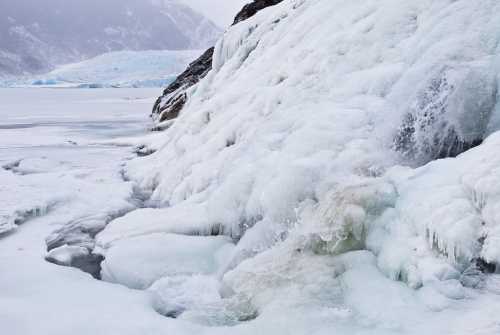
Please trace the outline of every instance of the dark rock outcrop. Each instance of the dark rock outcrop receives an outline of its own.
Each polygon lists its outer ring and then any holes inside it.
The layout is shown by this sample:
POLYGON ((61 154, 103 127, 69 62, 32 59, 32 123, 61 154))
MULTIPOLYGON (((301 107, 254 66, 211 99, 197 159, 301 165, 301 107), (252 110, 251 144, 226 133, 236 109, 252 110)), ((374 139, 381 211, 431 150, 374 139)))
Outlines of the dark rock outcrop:
POLYGON ((162 96, 158 98, 153 108, 153 116, 157 121, 161 122, 173 119, 177 117, 187 101, 186 90, 199 82, 212 68, 212 61, 214 49, 213 47, 203 53, 198 59, 191 63, 187 69, 180 75, 176 79, 176 80, 165 89, 162 96))
MULTIPOLYGON (((175 81, 166 88, 163 93, 156 101, 153 108, 152 115, 153 120, 159 123, 176 119, 186 104, 189 98, 187 93, 188 89, 196 84, 207 75, 212 68, 214 46, 204 52, 198 59, 191 63, 187 69, 182 74, 177 77, 175 81)), ((279 3, 284 0, 254 0, 253 2, 246 5, 243 8, 236 16, 233 25, 234 25, 251 17, 261 10, 279 3)), ((163 129, 162 127, 158 127, 157 130, 163 129)))
POLYGON ((88 273, 96 279, 101 279, 101 264, 104 260, 104 257, 102 255, 94 254, 89 251, 88 252, 79 254, 72 255, 70 260, 61 260, 56 257, 51 256, 50 254, 45 257, 46 261, 57 265, 77 268, 84 272, 88 273))
POLYGON ((284 0, 254 0, 253 2, 246 5, 243 8, 236 16, 234 20, 233 25, 234 25, 249 18, 253 16, 261 10, 271 6, 273 6, 283 1, 284 0))

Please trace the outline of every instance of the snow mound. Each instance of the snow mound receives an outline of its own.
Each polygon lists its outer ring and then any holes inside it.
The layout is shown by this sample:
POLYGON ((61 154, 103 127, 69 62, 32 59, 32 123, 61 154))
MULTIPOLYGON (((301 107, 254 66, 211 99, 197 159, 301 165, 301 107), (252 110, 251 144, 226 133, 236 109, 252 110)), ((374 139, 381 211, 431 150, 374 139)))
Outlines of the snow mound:
POLYGON ((114 244, 105 254, 106 258, 102 265, 103 280, 122 284, 132 288, 141 289, 147 288, 156 281, 164 277, 171 276, 202 274, 214 274, 221 265, 217 258, 218 251, 232 244, 231 241, 223 237, 197 237, 168 234, 151 234, 151 235, 127 239, 114 244))

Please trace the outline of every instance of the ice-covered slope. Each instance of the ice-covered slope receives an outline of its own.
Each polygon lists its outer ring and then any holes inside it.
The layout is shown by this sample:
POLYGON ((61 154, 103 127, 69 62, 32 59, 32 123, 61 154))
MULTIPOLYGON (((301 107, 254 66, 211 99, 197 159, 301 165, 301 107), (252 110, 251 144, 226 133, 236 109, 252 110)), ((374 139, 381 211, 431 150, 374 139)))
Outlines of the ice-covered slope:
POLYGON ((105 1, 93 0, 50 0, 40 1, 22 0, 18 1, 2 0, 0 4, 0 75, 16 75, 46 72, 58 65, 80 61, 106 52, 125 50, 157 50, 202 49, 212 45, 220 33, 220 29, 210 21, 189 7, 172 0, 161 1, 145 0, 109 0, 105 1))
POLYGON ((47 85, 52 86, 57 85, 87 87, 160 87, 171 83, 180 72, 200 53, 196 50, 174 51, 120 51, 107 53, 85 61, 61 66, 49 73, 25 79, 13 80, 9 85, 47 85))
POLYGON ((434 158, 434 147, 477 142, 497 128, 498 109, 497 102, 499 24, 496 19, 500 5, 494 1, 465 2, 429 1, 414 4, 391 1, 339 3, 335 1, 288 1, 263 11, 256 16, 231 28, 216 46, 212 71, 191 92, 190 102, 167 133, 161 150, 146 161, 131 165, 131 172, 143 178, 144 187, 155 187, 155 199, 171 208, 193 201, 198 205, 207 206, 214 217, 206 220, 226 224, 238 231, 238 223, 268 218, 278 221, 295 218, 294 208, 307 199, 321 199, 326 191, 340 183, 348 183, 381 173, 397 161, 414 164, 434 158), (398 151, 402 131, 413 155, 404 150, 398 151), (409 114, 419 123, 404 132, 409 114), (448 140, 451 132, 457 135, 448 140))
MULTIPOLYGON (((191 320, 219 320, 228 308, 237 312, 239 321, 260 315, 253 325, 261 325, 283 311, 292 311, 310 321, 319 315, 333 322, 339 333, 358 333, 344 323, 351 321, 382 333, 464 333, 460 329, 477 329, 477 333, 492 334, 500 330, 487 308, 498 310, 498 304, 482 305, 479 301, 496 295, 488 283, 496 277, 485 277, 482 273, 496 270, 500 221, 498 214, 498 137, 500 109, 498 102, 500 26, 500 2, 492 0, 467 1, 427 0, 416 2, 395 1, 286 0, 229 29, 214 49, 213 68, 201 82, 190 89, 188 103, 155 147, 154 155, 129 163, 127 175, 152 192, 151 202, 160 208, 140 209, 114 221, 97 237, 102 254, 127 255, 128 239, 155 240, 156 234, 227 235, 237 241, 233 252, 218 273, 222 297, 205 308, 188 304, 163 313, 182 313, 179 317, 191 320), (441 318, 452 318, 457 309, 472 326, 463 328, 437 321, 435 311, 442 311, 441 318), (440 157, 453 157, 476 145, 481 145, 465 154, 412 169, 440 157), (386 305, 373 309, 378 293, 386 305), (489 286, 489 290, 475 291, 465 287, 489 286), (389 280, 404 281, 407 286, 389 280)), ((169 302, 173 273, 162 273, 157 278, 160 306, 169 302)), ((127 263, 127 257, 111 259, 114 264, 127 263)), ((116 280, 127 266, 114 272, 116 280)), ((296 333, 312 333, 301 328, 296 333)))

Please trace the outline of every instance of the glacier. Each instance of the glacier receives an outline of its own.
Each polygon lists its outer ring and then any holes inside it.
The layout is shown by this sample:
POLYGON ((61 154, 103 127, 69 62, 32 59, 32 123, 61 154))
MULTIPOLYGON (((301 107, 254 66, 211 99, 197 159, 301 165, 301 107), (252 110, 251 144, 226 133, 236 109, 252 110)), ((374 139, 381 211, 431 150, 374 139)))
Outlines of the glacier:
MULTIPOLYGON (((42 89, 25 91, 34 96, 24 101, 26 112, 33 110, 44 93, 69 104, 56 116, 67 119, 66 110, 89 117, 89 127, 81 129, 70 122, 57 123, 35 120, 39 140, 56 147, 56 164, 42 157, 2 156, 1 180, 12 186, 1 196, 16 192, 21 179, 32 187, 21 198, 29 209, 56 201, 48 211, 20 225, 7 221, 8 236, 0 238, 0 288, 9 294, 0 297, 0 323, 13 334, 65 333, 236 334, 463 334, 492 335, 500 333, 500 287, 500 159, 496 153, 500 145, 500 111, 498 86, 500 79, 500 2, 493 0, 424 0, 410 3, 393 0, 284 0, 229 28, 215 46, 211 70, 187 91, 188 101, 162 132, 146 133, 146 121, 134 114, 153 104, 154 90, 54 90, 49 94, 42 89), (103 258, 98 281, 77 269, 46 263, 43 256, 63 266, 89 254, 103 258), (40 189, 52 196, 41 204, 31 204, 29 193, 40 189), (42 306, 50 299, 51 310, 25 315, 31 306, 42 306), (85 154, 75 154, 73 142, 85 147, 85 154), (12 266, 19 258, 28 264, 21 270, 12 266), (66 155, 75 161, 62 164, 66 155), (59 191, 61 177, 67 186, 59 191), (14 257, 25 250, 30 256, 14 257), (61 318, 49 317, 51 311, 61 318)), ((19 126, 29 126, 15 118, 1 128, 11 133, 0 140, 7 153, 22 145, 19 126)), ((12 205, 11 216, 19 209, 12 205)))
POLYGON ((84 61, 60 66, 48 73, 38 75, 5 79, 0 85, 8 87, 55 87, 78 88, 129 88, 160 87, 170 84, 183 69, 200 54, 198 50, 184 50, 178 51, 166 50, 150 51, 118 51, 106 53, 84 61))

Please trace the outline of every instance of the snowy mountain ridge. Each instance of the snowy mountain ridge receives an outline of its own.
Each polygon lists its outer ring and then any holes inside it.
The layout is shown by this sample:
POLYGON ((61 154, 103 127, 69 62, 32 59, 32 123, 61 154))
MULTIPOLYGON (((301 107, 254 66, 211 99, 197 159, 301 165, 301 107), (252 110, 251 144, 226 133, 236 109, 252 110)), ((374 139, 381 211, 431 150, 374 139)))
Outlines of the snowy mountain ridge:
POLYGON ((137 0, 77 1, 49 0, 41 2, 34 2, 29 0, 11 1, 5 0, 0 2, 0 76, 9 76, 47 72, 51 70, 57 65, 81 61, 111 51, 132 50, 162 50, 203 49, 213 44, 220 34, 220 29, 213 23, 187 6, 172 0, 160 2, 137 0))
POLYGON ((75 87, 79 88, 128 87, 160 87, 170 84, 183 69, 199 54, 200 50, 190 50, 172 51, 168 50, 158 51, 117 51, 103 54, 81 62, 63 65, 46 74, 8 79, 0 82, 0 87, 75 87))

